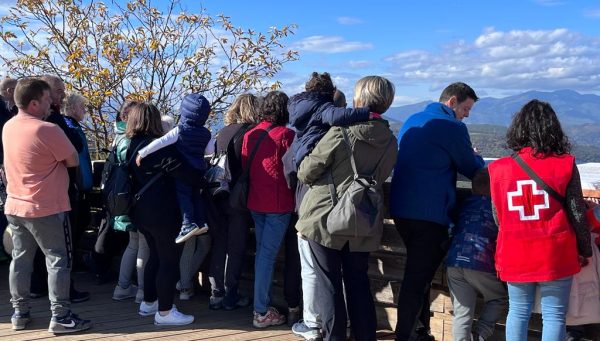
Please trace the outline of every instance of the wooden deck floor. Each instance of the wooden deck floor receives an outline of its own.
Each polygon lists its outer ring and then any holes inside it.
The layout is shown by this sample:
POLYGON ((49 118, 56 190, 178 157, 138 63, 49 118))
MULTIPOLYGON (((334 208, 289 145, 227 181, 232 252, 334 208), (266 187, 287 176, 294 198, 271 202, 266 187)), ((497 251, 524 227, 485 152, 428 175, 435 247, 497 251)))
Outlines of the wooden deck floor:
MULTIPOLYGON (((72 310, 84 318, 92 320, 93 325, 90 331, 57 337, 47 331, 50 315, 48 298, 45 297, 31 301, 31 309, 32 321, 24 331, 12 331, 10 317, 13 311, 9 301, 10 297, 8 286, 8 265, 0 265, 0 340, 5 341, 13 340, 17 341, 50 339, 57 340, 205 340, 271 340, 276 341, 301 340, 293 335, 287 325, 260 330, 253 328, 251 319, 252 311, 251 307, 232 311, 213 311, 208 309, 208 296, 203 292, 188 301, 180 301, 176 299, 175 303, 180 310, 195 315, 195 323, 181 327, 155 327, 152 317, 142 317, 137 314, 138 305, 131 300, 119 302, 111 300, 114 284, 96 285, 89 274, 76 274, 77 286, 80 290, 90 291, 92 296, 90 301, 72 305, 72 310)), ((378 333, 378 340, 392 340, 391 333, 383 331, 378 333)))

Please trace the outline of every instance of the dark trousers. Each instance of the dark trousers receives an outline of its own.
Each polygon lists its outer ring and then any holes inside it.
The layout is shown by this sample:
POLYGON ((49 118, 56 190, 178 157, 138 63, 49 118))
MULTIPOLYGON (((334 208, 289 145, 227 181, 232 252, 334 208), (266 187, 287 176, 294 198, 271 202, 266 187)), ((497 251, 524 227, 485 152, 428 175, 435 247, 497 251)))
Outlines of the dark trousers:
POLYGON ((290 308, 295 308, 300 306, 301 300, 301 270, 299 250, 298 251, 297 231, 295 225, 298 219, 298 215, 293 212, 284 240, 285 263, 284 270, 284 298, 290 308))
POLYGON ((155 302, 158 298, 158 305, 159 311, 166 311, 172 308, 176 283, 179 277, 179 263, 184 244, 175 244, 174 240, 177 234, 177 230, 170 229, 164 226, 148 228, 137 226, 139 231, 145 236, 149 249, 149 258, 144 271, 144 301, 149 302, 155 302))
POLYGON ((182 225, 187 225, 194 223, 201 227, 206 223, 206 217, 203 197, 199 188, 191 186, 181 180, 177 179, 175 180, 176 194, 182 216, 182 225))
POLYGON ((317 307, 320 314, 325 340, 346 340, 347 315, 350 319, 352 331, 355 339, 363 341, 376 340, 376 329, 377 325, 375 308, 367 272, 369 252, 350 252, 347 243, 342 250, 329 249, 309 239, 309 244, 315 268, 318 289, 316 293, 318 302, 317 307), (344 301, 344 293, 342 280, 345 286, 347 302, 344 301))
POLYGON ((238 289, 240 276, 245 265, 245 253, 249 228, 253 226, 253 221, 249 211, 239 211, 231 208, 228 196, 221 196, 206 201, 208 210, 208 215, 209 223, 211 227, 209 231, 212 237, 211 258, 209 273, 212 295, 218 297, 225 297, 227 305, 235 305, 238 299, 238 289))
POLYGON ((414 329, 418 316, 422 312, 424 297, 437 270, 446 253, 447 244, 449 237, 447 227, 436 223, 423 221, 403 219, 394 219, 395 225, 403 240, 407 250, 407 258, 405 272, 398 298, 396 333, 396 340, 408 341, 414 329))

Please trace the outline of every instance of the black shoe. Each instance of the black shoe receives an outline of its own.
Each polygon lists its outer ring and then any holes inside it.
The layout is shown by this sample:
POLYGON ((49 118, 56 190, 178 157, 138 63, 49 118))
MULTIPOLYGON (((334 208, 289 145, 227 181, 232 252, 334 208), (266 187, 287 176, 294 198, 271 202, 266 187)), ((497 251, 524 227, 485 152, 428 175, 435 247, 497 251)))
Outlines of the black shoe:
POLYGON ((431 335, 429 330, 424 328, 419 328, 416 330, 416 334, 415 341, 435 341, 435 340, 434 336, 431 335))
POLYGON ((48 331, 55 334, 72 333, 89 329, 91 326, 91 321, 89 320, 80 319, 76 314, 69 312, 66 316, 60 317, 53 316, 50 322, 48 331))
POLYGON ((74 289, 73 288, 70 292, 70 297, 71 303, 78 303, 86 301, 90 299, 90 293, 88 292, 81 292, 74 289))
POLYGON ((252 302, 250 298, 246 296, 239 295, 236 302, 232 304, 228 302, 229 301, 225 298, 222 303, 223 309, 229 311, 234 310, 238 308, 241 308, 249 306, 252 302))
POLYGON ((292 308, 288 308, 287 321, 287 325, 291 327, 292 326, 296 323, 300 321, 302 312, 299 306, 298 307, 292 308))

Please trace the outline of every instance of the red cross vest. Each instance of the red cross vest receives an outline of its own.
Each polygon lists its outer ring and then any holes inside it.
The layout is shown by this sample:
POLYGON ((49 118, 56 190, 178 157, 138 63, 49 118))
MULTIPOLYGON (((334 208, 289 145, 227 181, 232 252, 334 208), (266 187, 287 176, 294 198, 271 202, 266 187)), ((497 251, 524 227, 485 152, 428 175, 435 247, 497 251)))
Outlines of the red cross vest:
MULTIPOLYGON (((580 270, 575 234, 562 204, 537 185, 511 157, 505 157, 495 161, 489 165, 491 192, 492 200, 497 212, 499 227, 496 252, 496 269, 501 280, 511 282, 534 282, 549 281, 573 275, 580 270)), ((541 159, 532 157, 530 148, 524 148, 518 153, 521 157, 545 183, 564 197, 567 186, 571 179, 574 162, 574 157, 570 155, 548 157, 541 159)))

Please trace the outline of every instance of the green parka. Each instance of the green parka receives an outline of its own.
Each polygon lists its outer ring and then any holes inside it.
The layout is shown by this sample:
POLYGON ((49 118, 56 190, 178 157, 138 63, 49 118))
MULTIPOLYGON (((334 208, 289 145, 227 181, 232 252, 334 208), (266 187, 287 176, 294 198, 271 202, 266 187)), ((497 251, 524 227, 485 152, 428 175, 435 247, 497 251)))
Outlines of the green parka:
MULTIPOLYGON (((119 162, 123 162, 126 158, 127 150, 131 141, 125 136, 126 122, 120 121, 122 122, 116 122, 115 127, 116 134, 114 142, 114 146, 116 147, 117 154, 117 158, 119 162)), ((128 215, 123 215, 114 217, 113 224, 113 229, 120 231, 134 231, 136 230, 132 224, 131 220, 128 215)))
MULTIPOLYGON (((319 142, 311 153, 304 158, 298 170, 298 179, 308 185, 309 189, 304 197, 299 209, 299 218, 296 227, 301 235, 326 247, 341 250, 347 242, 351 252, 370 252, 375 251, 379 248, 383 231, 378 231, 371 237, 340 237, 329 234, 326 227, 327 218, 333 207, 329 186, 329 172, 331 172, 336 189, 338 200, 342 196, 352 182, 354 174, 352 170, 350 159, 350 151, 344 140, 341 127, 332 127, 328 132, 319 142)), ((362 174, 370 174, 377 163, 382 158, 373 175, 383 191, 381 186, 389 176, 394 166, 397 153, 397 142, 389 128, 387 121, 379 119, 356 124, 346 128, 348 133, 358 171, 362 174)))

